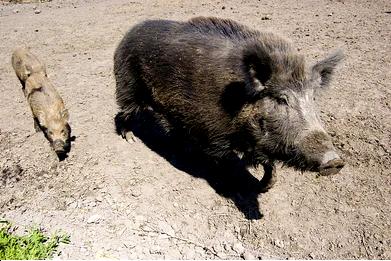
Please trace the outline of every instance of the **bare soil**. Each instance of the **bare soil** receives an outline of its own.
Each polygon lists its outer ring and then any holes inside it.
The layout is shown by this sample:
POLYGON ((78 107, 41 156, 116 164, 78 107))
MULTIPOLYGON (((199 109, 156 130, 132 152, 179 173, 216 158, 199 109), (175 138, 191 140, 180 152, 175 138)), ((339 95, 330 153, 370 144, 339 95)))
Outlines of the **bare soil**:
POLYGON ((185 259, 266 258, 391 259, 391 4, 389 0, 344 0, 220 1, 78 0, 55 0, 16 5, 13 1, 2 1, 0 7, 0 217, 11 220, 22 227, 40 225, 50 232, 61 229, 70 233, 72 244, 63 247, 62 258, 83 259, 107 257, 118 258, 185 259), (318 99, 322 118, 336 145, 348 163, 338 176, 318 177, 313 173, 301 173, 285 168, 278 167, 279 179, 274 188, 262 195, 250 189, 262 176, 262 170, 227 169, 227 175, 217 175, 200 159, 179 155, 174 152, 164 153, 141 139, 129 144, 115 133, 113 118, 117 111, 114 96, 115 84, 112 71, 114 49, 126 31, 137 22, 152 18, 165 18, 183 20, 199 15, 231 18, 258 29, 272 31, 290 38, 311 63, 337 48, 344 48, 347 58, 335 76, 332 88, 318 99), (70 111, 72 131, 76 138, 68 158, 60 162, 41 133, 35 133, 30 111, 10 62, 12 50, 18 45, 26 45, 47 64, 49 77, 58 89, 70 111))

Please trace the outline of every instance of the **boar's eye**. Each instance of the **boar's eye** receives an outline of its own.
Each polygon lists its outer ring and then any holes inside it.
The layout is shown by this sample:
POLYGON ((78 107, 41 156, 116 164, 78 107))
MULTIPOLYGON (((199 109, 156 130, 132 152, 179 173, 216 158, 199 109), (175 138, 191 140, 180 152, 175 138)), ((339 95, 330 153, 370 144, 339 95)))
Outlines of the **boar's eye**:
POLYGON ((279 104, 288 105, 288 99, 286 95, 278 95, 280 96, 276 96, 275 98, 279 104))

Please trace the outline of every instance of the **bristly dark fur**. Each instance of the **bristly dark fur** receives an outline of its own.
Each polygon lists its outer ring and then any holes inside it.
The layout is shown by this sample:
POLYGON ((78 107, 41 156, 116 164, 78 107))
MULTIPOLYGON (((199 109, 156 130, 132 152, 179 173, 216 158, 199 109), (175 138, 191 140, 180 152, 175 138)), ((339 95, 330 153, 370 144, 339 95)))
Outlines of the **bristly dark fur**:
MULTIPOLYGON (((115 51, 114 60, 114 72, 117 86, 116 97, 120 112, 116 119, 135 118, 139 112, 147 110, 153 111, 164 117, 165 125, 172 127, 184 133, 210 156, 217 159, 225 157, 234 151, 242 152, 247 161, 255 165, 281 160, 306 170, 312 162, 301 159, 307 157, 300 154, 296 148, 292 148, 294 141, 307 126, 299 106, 299 98, 304 95, 304 87, 312 88, 311 76, 307 75, 304 57, 297 52, 290 42, 272 33, 260 32, 228 19, 198 17, 185 22, 162 20, 150 20, 137 25, 127 33, 115 51)), ((323 75, 327 72, 332 72, 334 65, 331 58, 328 63, 314 67, 313 71, 323 75)))
POLYGON ((211 17, 197 17, 189 20, 188 25, 189 26, 196 30, 200 33, 204 35, 210 35, 219 36, 233 40, 242 40, 252 38, 252 39, 256 38, 260 36, 260 32, 251 29, 232 20, 227 19, 223 19, 211 17))

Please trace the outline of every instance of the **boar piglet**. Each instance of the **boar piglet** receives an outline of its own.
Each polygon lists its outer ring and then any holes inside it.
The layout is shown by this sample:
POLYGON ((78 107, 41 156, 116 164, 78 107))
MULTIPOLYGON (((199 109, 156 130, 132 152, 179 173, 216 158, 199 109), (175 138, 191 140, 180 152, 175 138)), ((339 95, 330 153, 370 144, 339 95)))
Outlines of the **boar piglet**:
POLYGON ((344 162, 337 153, 319 118, 314 101, 318 91, 328 86, 335 68, 344 55, 339 50, 313 66, 307 66, 302 55, 297 52, 290 42, 270 32, 259 32, 228 19, 198 17, 185 22, 162 20, 150 20, 137 25, 126 34, 116 50, 114 57, 114 72, 116 80, 116 97, 120 110, 118 116, 125 120, 134 117, 142 110, 152 110, 164 120, 165 127, 183 130, 210 157, 219 160, 229 157, 233 153, 239 153, 250 166, 263 165, 265 173, 260 185, 266 190, 272 186, 275 181, 275 163, 280 161, 287 165, 303 171, 315 171, 323 175, 335 174, 344 166, 344 162))
POLYGON ((70 150, 71 129, 68 123, 69 119, 69 115, 68 111, 65 107, 62 99, 52 84, 47 77, 45 66, 39 61, 37 57, 32 54, 26 48, 17 48, 13 54, 12 59, 12 63, 16 73, 23 86, 23 90, 32 112, 34 120, 34 124, 36 131, 42 130, 45 136, 60 159, 63 159, 70 150))

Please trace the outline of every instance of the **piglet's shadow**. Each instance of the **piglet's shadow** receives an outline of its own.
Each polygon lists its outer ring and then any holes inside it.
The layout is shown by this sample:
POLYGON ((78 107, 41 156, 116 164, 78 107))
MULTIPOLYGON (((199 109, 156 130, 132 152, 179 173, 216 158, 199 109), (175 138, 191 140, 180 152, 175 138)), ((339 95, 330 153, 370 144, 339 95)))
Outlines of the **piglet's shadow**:
POLYGON ((131 131, 151 149, 163 157, 175 167, 197 178, 204 178, 214 190, 221 196, 231 199, 237 207, 245 216, 249 220, 256 219, 260 219, 262 215, 259 210, 259 206, 257 198, 261 192, 260 181, 253 176, 246 168, 243 162, 235 155, 225 161, 218 164, 214 162, 196 148, 186 143, 182 136, 177 134, 167 134, 159 124, 153 112, 147 111, 139 114, 136 118, 131 120, 123 120, 120 113, 115 117, 116 132, 120 135, 122 130, 131 131))

